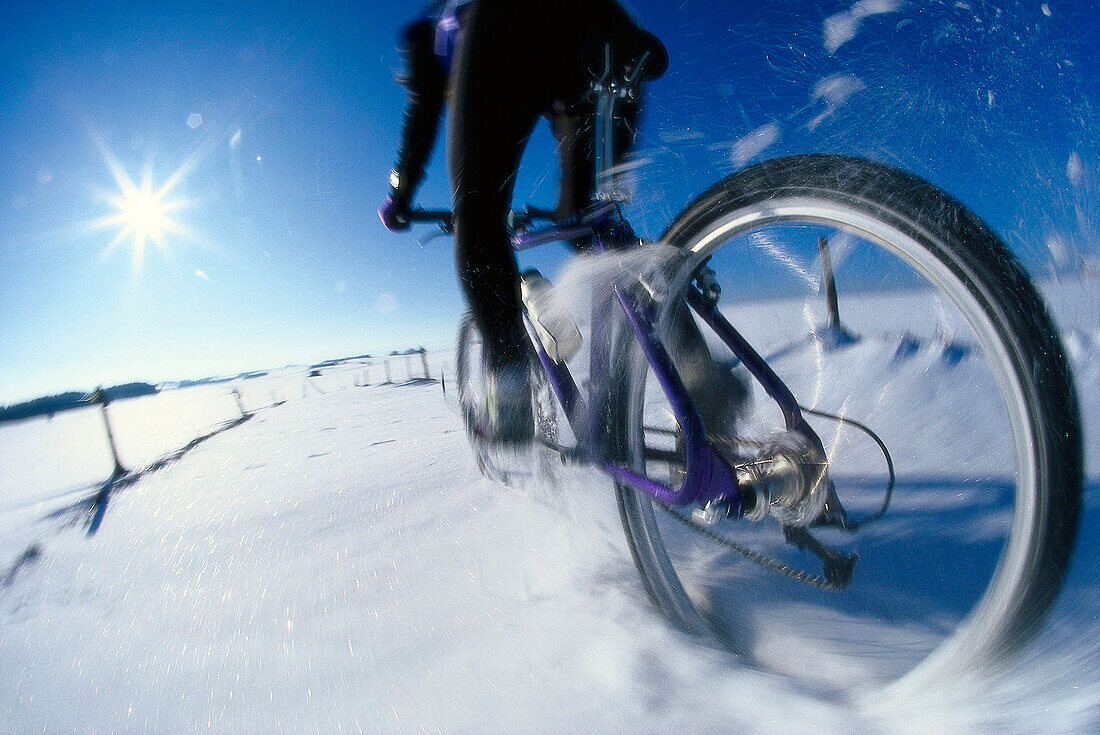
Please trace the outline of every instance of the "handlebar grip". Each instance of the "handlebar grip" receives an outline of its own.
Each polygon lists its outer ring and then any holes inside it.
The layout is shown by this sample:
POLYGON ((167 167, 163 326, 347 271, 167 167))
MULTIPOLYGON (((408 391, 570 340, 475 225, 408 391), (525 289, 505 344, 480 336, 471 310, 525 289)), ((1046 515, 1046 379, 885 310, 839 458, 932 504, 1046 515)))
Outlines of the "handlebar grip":
POLYGON ((451 211, 447 210, 432 210, 418 209, 411 212, 408 217, 408 221, 414 223, 430 223, 438 225, 447 232, 453 231, 453 216, 451 211))
POLYGON ((409 221, 414 222, 421 222, 450 223, 452 220, 452 213, 448 210, 433 210, 417 209, 410 212, 408 216, 409 221))

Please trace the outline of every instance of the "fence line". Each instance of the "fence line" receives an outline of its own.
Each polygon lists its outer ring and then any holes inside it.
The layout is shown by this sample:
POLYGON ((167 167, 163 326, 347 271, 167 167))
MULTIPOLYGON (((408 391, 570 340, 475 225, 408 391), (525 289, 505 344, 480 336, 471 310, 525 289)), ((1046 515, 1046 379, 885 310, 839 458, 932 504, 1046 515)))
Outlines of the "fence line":
POLYGON ((359 387, 440 382, 445 387, 445 365, 437 352, 433 357, 422 351, 293 372, 268 374, 242 380, 221 390, 213 384, 163 390, 154 395, 111 399, 109 392, 99 389, 87 400, 83 419, 80 410, 39 416, 9 423, 4 429, 19 432, 34 450, 30 453, 15 451, 12 457, 26 456, 26 469, 8 473, 13 488, 4 490, 5 497, 33 497, 67 486, 80 486, 86 482, 106 493, 127 486, 147 472, 154 472, 203 441, 252 417, 254 413, 285 404, 300 386, 304 398, 359 387), (43 463, 43 459, 57 450, 70 455, 62 464, 43 463), (76 440, 81 448, 72 453, 64 447, 76 440), (97 434, 107 440, 102 445, 93 437, 97 434))

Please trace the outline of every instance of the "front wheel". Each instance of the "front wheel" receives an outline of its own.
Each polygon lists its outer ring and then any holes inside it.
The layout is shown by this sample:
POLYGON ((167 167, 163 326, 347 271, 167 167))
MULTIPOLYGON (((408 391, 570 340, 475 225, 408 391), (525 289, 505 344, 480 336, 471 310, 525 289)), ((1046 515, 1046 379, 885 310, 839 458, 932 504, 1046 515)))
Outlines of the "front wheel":
MULTIPOLYGON (((958 202, 926 182, 881 164, 842 156, 812 155, 763 162, 720 182, 687 206, 662 237, 682 252, 684 264, 672 279, 659 328, 670 345, 684 329, 684 301, 721 298, 719 308, 792 391, 825 448, 828 477, 852 523, 819 524, 807 530, 818 542, 856 564, 847 586, 821 584, 820 560, 772 516, 758 522, 728 519, 703 527, 689 509, 670 509, 624 486, 616 488, 621 516, 639 571, 652 598, 674 622, 692 631, 706 631, 759 666, 832 686, 942 677, 947 672, 991 665, 1022 645, 1037 631, 1059 591, 1076 535, 1083 477, 1080 419, 1070 371, 1053 322, 1028 277, 992 231, 958 202)), ((621 397, 621 439, 633 468, 674 484, 682 474, 678 429, 654 375, 636 350, 620 359, 631 378, 621 397)), ((754 399, 726 434, 706 427, 731 465, 750 463, 785 434, 784 418, 757 385, 754 399)), ((686 327, 701 332, 716 366, 736 363, 733 353, 696 315, 686 327)))

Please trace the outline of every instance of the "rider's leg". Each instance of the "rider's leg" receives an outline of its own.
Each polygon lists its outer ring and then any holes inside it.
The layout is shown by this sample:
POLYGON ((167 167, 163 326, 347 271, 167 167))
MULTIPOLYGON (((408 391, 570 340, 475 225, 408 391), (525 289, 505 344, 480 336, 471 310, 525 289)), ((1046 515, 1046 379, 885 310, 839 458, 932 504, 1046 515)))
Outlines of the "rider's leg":
POLYGON ((511 201, 515 175, 527 139, 538 117, 523 81, 511 72, 517 62, 503 29, 497 29, 480 2, 471 11, 458 49, 448 130, 447 147, 454 197, 456 263, 458 274, 487 349, 490 367, 494 369, 525 364, 527 358, 525 333, 522 323, 517 267, 504 224, 511 201))
POLYGON ((517 270, 504 224, 511 201, 515 176, 526 141, 540 115, 549 110, 554 100, 574 99, 588 87, 582 53, 589 42, 631 22, 619 5, 605 0, 560 0, 554 4, 516 2, 512 0, 477 0, 469 10, 457 52, 448 130, 448 155, 455 197, 457 267, 470 305, 483 334, 493 367, 509 365, 526 360, 526 336, 521 320, 517 270))
POLYGON ((464 292, 483 339, 489 371, 489 439, 505 442, 522 442, 531 438, 533 428, 529 380, 529 343, 523 323, 518 272, 505 224, 512 196, 515 175, 526 142, 538 117, 540 100, 533 99, 532 88, 515 69, 520 62, 513 56, 521 52, 482 12, 469 19, 459 48, 448 132, 448 152, 454 197, 456 265, 464 292))
MULTIPOLYGON (((598 0, 562 0, 557 4, 519 3, 509 0, 479 0, 471 6, 458 49, 448 136, 448 152, 454 195, 456 258, 459 275, 474 317, 482 333, 493 378, 502 377, 502 384, 517 383, 526 389, 528 342, 522 321, 518 272, 505 227, 520 157, 536 121, 555 99, 572 99, 587 85, 582 60, 585 43, 602 35, 616 23, 630 23, 618 5, 598 0)), ((521 429, 522 416, 514 422, 514 428, 521 429)), ((525 408, 530 416, 529 388, 525 408)))

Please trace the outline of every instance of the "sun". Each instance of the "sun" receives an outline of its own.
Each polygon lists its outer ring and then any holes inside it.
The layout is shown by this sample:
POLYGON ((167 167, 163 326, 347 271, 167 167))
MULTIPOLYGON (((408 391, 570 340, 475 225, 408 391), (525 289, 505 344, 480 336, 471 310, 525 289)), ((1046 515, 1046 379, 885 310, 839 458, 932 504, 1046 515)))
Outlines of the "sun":
POLYGON ((163 188, 153 191, 150 171, 146 171, 139 186, 130 185, 123 188, 119 195, 110 197, 109 201, 118 210, 112 220, 122 228, 118 236, 119 241, 132 237, 135 250, 144 251, 147 242, 151 241, 163 250, 166 246, 166 234, 180 232, 180 225, 170 216, 172 212, 181 208, 184 204, 179 201, 170 201, 165 196, 170 192, 163 188))
POLYGON ((131 247, 135 272, 141 270, 147 248, 152 243, 165 257, 169 256, 170 235, 180 239, 194 239, 175 214, 187 206, 187 201, 173 196, 173 188, 183 180, 188 168, 183 167, 158 186, 154 186, 152 164, 147 164, 140 177, 140 182, 136 183, 111 152, 101 145, 103 157, 117 186, 117 191, 100 193, 111 211, 91 223, 91 229, 117 230, 116 235, 103 252, 104 260, 123 245, 131 247))
POLYGON ((140 269, 148 245, 152 243, 164 254, 168 254, 168 235, 184 235, 184 227, 173 217, 173 213, 185 207, 185 201, 170 198, 171 185, 162 185, 154 190, 150 167, 146 168, 141 177, 140 184, 136 184, 121 168, 112 169, 120 191, 104 197, 114 211, 95 223, 101 228, 118 228, 117 235, 104 252, 105 258, 122 244, 131 244, 135 269, 140 269))

